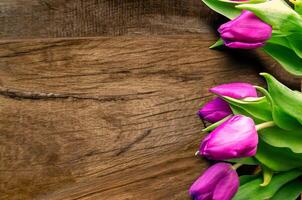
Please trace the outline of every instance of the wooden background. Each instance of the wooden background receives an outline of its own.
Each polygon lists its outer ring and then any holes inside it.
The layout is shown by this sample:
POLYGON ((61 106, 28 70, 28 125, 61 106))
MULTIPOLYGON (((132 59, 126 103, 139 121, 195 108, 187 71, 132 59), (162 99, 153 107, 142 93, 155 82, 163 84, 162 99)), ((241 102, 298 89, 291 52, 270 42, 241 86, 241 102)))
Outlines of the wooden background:
POLYGON ((217 84, 235 81, 243 81, 258 84, 264 84, 257 74, 261 71, 269 71, 295 89, 299 87, 299 81, 281 70, 277 64, 260 52, 227 50, 217 51, 207 49, 217 38, 215 28, 225 20, 208 9, 198 0, 4 0, 0 0, 0 199, 18 200, 37 199, 66 199, 137 200, 188 199, 187 190, 190 185, 207 166, 207 161, 193 156, 203 136, 201 132, 203 124, 195 114, 201 104, 213 97, 206 89, 217 84))

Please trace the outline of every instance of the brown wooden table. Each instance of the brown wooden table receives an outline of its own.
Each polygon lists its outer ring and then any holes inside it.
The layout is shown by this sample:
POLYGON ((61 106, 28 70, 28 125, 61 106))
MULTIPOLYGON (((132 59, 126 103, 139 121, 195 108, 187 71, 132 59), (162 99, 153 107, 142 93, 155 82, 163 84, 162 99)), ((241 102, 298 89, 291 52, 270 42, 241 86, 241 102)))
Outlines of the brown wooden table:
POLYGON ((292 87, 299 88, 299 81, 280 70, 278 65, 269 58, 258 52, 252 51, 216 51, 207 49, 217 38, 215 29, 217 25, 225 20, 208 9, 198 0, 187 1, 183 0, 0 0, 0 199, 18 200, 37 199, 67 199, 136 200, 188 199, 187 190, 191 183, 207 166, 207 162, 194 156, 202 136, 203 123, 195 115, 201 104, 213 97, 206 89, 217 84, 235 81, 243 81, 258 84, 263 84, 257 73, 265 70, 271 72, 292 87))

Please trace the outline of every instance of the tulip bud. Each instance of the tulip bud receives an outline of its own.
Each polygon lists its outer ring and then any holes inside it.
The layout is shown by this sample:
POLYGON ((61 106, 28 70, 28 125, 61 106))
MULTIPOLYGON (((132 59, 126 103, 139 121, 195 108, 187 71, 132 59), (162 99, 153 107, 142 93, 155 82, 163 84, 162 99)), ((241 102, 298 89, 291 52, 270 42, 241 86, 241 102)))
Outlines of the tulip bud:
POLYGON ((250 118, 242 115, 235 115, 224 122, 210 133, 201 143, 199 151, 201 155, 214 160, 224 160, 236 158, 247 157, 253 156, 256 154, 258 141, 258 136, 254 121, 250 118))
POLYGON ((218 97, 214 99, 206 104, 199 110, 198 115, 205 120, 209 122, 214 123, 221 120, 231 114, 232 114, 232 111, 228 103, 220 98, 218 97))
POLYGON ((271 37, 272 31, 272 27, 264 22, 251 12, 249 11, 243 11, 241 15, 234 19, 220 26, 218 30, 226 46, 232 48, 251 49, 261 47, 265 45, 265 41, 271 37))
POLYGON ((238 189, 239 185, 239 180, 237 172, 232 168, 232 165, 225 163, 218 163, 208 168, 206 172, 195 181, 192 185, 189 190, 189 194, 193 197, 194 200, 231 200, 236 193, 238 189))
MULTIPOLYGON (((209 122, 214 123, 221 120, 231 114, 232 114, 232 111, 228 103, 219 97, 214 99, 206 104, 199 110, 198 115, 205 120, 209 122)), ((255 88, 250 84, 246 83, 231 83, 227 84, 224 84, 211 88, 210 91, 221 96, 226 96, 238 99, 240 99, 248 97, 257 97, 257 92, 255 88)))
POLYGON ((237 99, 242 99, 248 97, 257 97, 257 92, 255 88, 253 85, 246 83, 228 83, 230 84, 225 84, 219 85, 210 89, 209 91, 218 95, 222 96, 226 96, 237 99))

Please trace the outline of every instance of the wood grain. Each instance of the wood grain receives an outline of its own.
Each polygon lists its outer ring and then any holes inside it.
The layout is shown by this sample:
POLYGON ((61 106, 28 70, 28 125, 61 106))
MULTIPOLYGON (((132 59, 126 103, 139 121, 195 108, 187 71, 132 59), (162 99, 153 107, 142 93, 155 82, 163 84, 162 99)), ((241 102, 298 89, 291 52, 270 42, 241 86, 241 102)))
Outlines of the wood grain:
POLYGON ((182 1, 184 0, 29 0, 0 0, 0 38, 30 38, 53 37, 72 37, 114 35, 161 34, 200 33, 209 33, 210 29, 207 28, 208 24, 218 17, 203 5, 200 0, 182 1))
POLYGON ((203 136, 201 132, 203 124, 195 114, 200 105, 213 97, 207 90, 214 85, 227 82, 240 81, 263 84, 257 73, 268 70, 289 85, 296 88, 300 86, 300 82, 280 69, 279 65, 260 52, 228 50, 213 51, 207 48, 216 40, 215 29, 223 19, 207 8, 198 0, 187 1, 177 0, 0 0, 0 199, 19 200, 45 199, 56 200, 70 199, 131 200, 141 199, 152 200, 172 199, 179 200, 189 199, 186 191, 190 185, 208 165, 206 161, 193 156, 203 136))
POLYGON ((159 199, 188 199, 187 188, 208 164, 193 156, 202 137, 200 130, 204 127, 195 114, 201 104, 212 97, 207 90, 211 86, 225 82, 240 81, 262 84, 257 75, 257 70, 253 67, 262 65, 254 55, 246 57, 248 62, 242 62, 218 51, 209 51, 208 47, 214 38, 200 35, 192 36, 154 36, 72 39, 58 39, 23 41, 0 41, 0 148, 0 199, 159 199))
MULTIPOLYGON (((215 35, 217 27, 226 20, 222 17, 216 14, 198 0, 185 1, 181 0, 29 0, 0 0, 0 39, 16 39, 39 38, 60 38, 65 37, 69 38, 82 37, 109 36, 117 36, 126 35, 130 36, 141 35, 188 35, 193 34, 208 35, 215 35)), ((300 88, 300 80, 287 73, 275 62, 270 62, 270 64, 264 66, 264 70, 276 76, 291 87, 298 89, 300 88)), ((236 52, 231 55, 236 58, 238 54, 243 52, 236 52)))

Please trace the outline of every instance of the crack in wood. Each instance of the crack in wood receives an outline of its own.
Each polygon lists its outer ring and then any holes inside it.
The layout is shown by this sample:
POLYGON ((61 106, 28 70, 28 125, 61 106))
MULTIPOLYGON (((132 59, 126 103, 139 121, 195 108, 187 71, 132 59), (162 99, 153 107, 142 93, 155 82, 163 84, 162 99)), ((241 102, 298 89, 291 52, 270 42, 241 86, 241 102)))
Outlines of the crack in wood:
POLYGON ((117 156, 118 156, 126 152, 130 149, 137 143, 138 143, 148 136, 149 135, 150 135, 152 131, 151 129, 148 129, 146 130, 138 137, 132 142, 129 143, 125 146, 120 149, 121 150, 117 152, 116 155, 117 156))
POLYGON ((36 92, 22 91, 4 88, 0 86, 0 95, 6 97, 19 100, 23 99, 34 100, 53 100, 57 99, 78 100, 89 100, 102 102, 117 101, 121 101, 137 99, 143 99, 138 95, 143 95, 155 93, 156 91, 145 92, 134 94, 129 94, 116 96, 112 96, 94 97, 90 96, 86 97, 73 95, 62 94, 48 93, 36 92))

